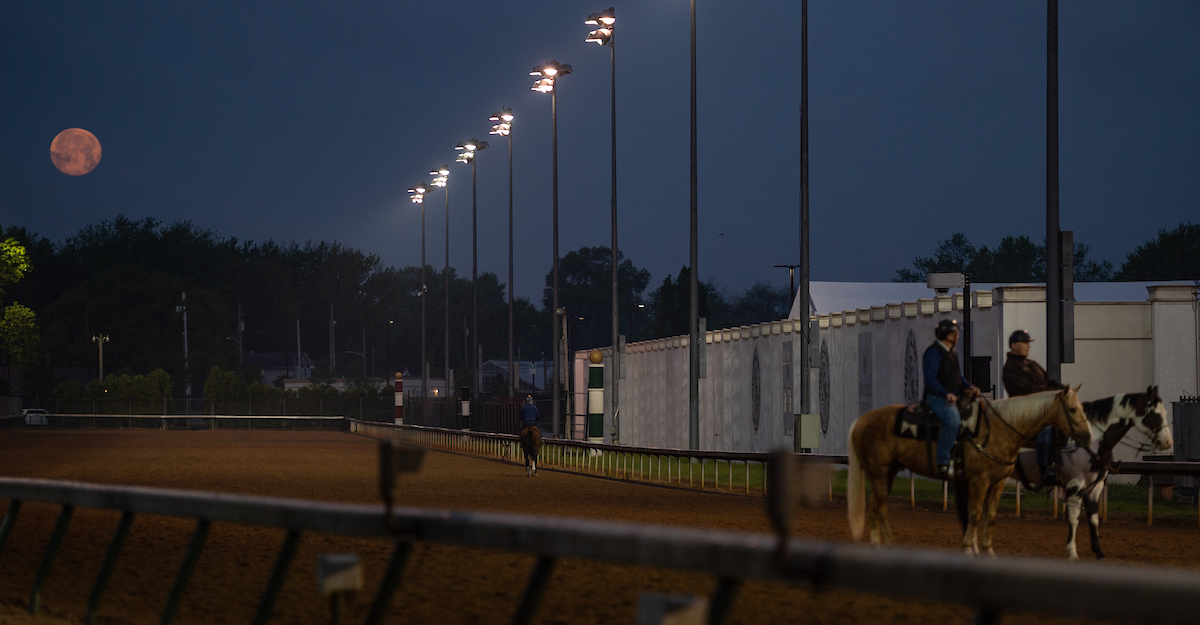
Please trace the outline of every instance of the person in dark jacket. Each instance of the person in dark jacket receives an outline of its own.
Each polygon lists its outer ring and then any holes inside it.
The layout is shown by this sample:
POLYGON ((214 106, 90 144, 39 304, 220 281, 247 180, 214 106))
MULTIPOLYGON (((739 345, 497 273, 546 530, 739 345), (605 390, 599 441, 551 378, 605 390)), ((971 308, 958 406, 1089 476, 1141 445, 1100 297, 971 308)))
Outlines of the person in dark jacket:
POLYGON ((1047 377, 1045 370, 1035 361, 1029 358, 1032 339, 1026 330, 1016 330, 1010 335, 1009 342, 1010 350, 1003 368, 1002 379, 1007 394, 1012 397, 1018 397, 1048 390, 1059 390, 1063 388, 1062 384, 1047 377))
MULTIPOLYGON (((1033 338, 1026 330, 1016 330, 1009 337, 1010 352, 1007 356, 1002 375, 1003 383, 1008 396, 1017 397, 1050 390, 1061 390, 1064 386, 1056 380, 1048 378, 1044 369, 1035 361, 1029 358, 1033 338)), ((1056 479, 1054 468, 1050 464, 1053 433, 1052 428, 1046 427, 1035 436, 1039 469, 1042 474, 1044 484, 1051 485, 1055 483, 1056 479)))
POLYGON ((950 464, 950 452, 956 440, 961 424, 961 417, 956 403, 960 392, 973 386, 963 375, 955 349, 959 335, 959 329, 955 320, 945 319, 938 324, 935 330, 936 341, 925 351, 923 358, 923 375, 925 382, 924 400, 941 422, 936 455, 939 477, 948 479, 953 476, 950 464))
POLYGON ((531 395, 528 395, 525 400, 520 412, 521 420, 520 436, 524 436, 525 429, 531 426, 536 427, 539 415, 538 410, 531 395))

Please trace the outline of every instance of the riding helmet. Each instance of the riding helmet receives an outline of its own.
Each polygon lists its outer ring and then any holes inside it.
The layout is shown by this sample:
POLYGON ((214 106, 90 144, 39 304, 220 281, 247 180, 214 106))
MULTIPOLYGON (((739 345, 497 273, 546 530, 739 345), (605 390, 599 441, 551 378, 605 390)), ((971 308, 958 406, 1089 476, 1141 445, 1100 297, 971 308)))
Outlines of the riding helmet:
POLYGON ((1010 335, 1008 343, 1010 347, 1015 343, 1022 342, 1029 342, 1033 341, 1031 335, 1026 331, 1022 329, 1018 329, 1010 335))
POLYGON ((531 395, 527 395, 527 396, 524 401, 524 404, 529 405, 533 404, 535 402, 534 401, 531 395))
POLYGON ((946 339, 950 334, 959 332, 959 328, 956 320, 950 319, 944 319, 936 325, 935 334, 940 341, 946 339))

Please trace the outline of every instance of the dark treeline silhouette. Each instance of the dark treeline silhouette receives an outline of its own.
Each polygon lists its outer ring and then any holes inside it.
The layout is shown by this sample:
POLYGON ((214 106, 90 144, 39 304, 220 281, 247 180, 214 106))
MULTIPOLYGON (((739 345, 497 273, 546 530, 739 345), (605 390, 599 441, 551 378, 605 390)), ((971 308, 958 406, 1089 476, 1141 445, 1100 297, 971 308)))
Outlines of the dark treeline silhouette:
MULTIPOLYGON (((912 268, 898 269, 893 282, 923 282, 928 272, 967 272, 973 282, 1044 282, 1046 273, 1045 245, 1033 242, 1028 236, 1005 236, 994 249, 985 246, 975 247, 962 233, 955 233, 940 242, 932 257, 915 257, 912 268)), ((1090 247, 1078 241, 1074 246, 1074 277, 1078 282, 1180 280, 1194 280, 1200 278, 1200 224, 1181 223, 1172 230, 1160 229, 1156 237, 1144 242, 1128 253, 1120 269, 1115 271, 1112 262, 1090 259, 1090 247)))
MULTIPOLYGON (((12 238, 26 247, 31 270, 3 295, 9 301, 18 301, 36 312, 41 354, 24 370, 22 391, 45 398, 65 376, 93 378, 98 374, 98 350, 92 336, 109 335, 104 351, 104 374, 145 375, 159 368, 167 372, 178 395, 190 380, 194 395, 200 395, 213 366, 236 373, 248 383, 262 374, 250 360, 239 366, 238 313, 241 309, 243 357, 252 353, 296 354, 297 346, 315 362, 315 377, 384 377, 407 369, 411 378, 420 376, 420 267, 386 268, 378 257, 334 242, 253 242, 224 237, 186 221, 164 224, 151 218, 137 220, 122 217, 89 226, 58 244, 18 226, 0 227, 0 238, 12 238), (176 310, 187 292, 188 368, 184 367, 183 315, 176 310), (330 351, 331 328, 334 339, 332 362, 330 351)), ((583 248, 566 254, 560 264, 560 305, 568 310, 571 350, 611 345, 610 253, 607 247, 583 248)), ((649 273, 624 259, 620 265, 620 330, 629 337, 631 304, 634 341, 686 333, 687 269, 648 294, 649 273)), ((782 318, 790 306, 787 290, 761 283, 734 297, 706 281, 702 311, 712 329, 782 318)), ((505 286, 493 272, 479 275, 479 332, 485 360, 507 358, 508 313, 505 286)), ((471 319, 471 281, 450 269, 450 366, 459 382, 471 379, 467 349, 471 319)), ((515 300, 515 345, 524 359, 551 355, 550 293, 548 287, 540 309, 523 297, 515 300)), ((444 276, 441 268, 426 267, 428 364, 435 378, 444 373, 444 276)))

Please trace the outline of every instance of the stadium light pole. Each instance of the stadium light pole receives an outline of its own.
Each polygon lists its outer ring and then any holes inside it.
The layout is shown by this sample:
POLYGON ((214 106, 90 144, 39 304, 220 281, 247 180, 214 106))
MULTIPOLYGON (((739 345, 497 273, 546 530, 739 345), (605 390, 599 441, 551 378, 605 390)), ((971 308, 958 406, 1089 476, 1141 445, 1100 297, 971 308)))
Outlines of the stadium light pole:
POLYGON ((561 398, 559 390, 561 372, 560 341, 557 318, 559 306, 558 291, 559 287, 558 270, 559 259, 558 246, 558 182, 557 139, 557 116, 556 111, 557 79, 572 72, 571 66, 553 60, 543 65, 534 67, 529 75, 540 77, 530 89, 543 93, 550 93, 552 97, 552 211, 553 249, 552 278, 552 309, 555 315, 552 334, 553 355, 552 400, 553 435, 557 437, 560 432, 559 427, 562 413, 560 404, 561 398))
POLYGON ((611 265, 611 291, 612 305, 611 322, 613 353, 612 363, 614 371, 611 373, 612 439, 615 444, 619 441, 619 385, 621 360, 624 356, 620 349, 619 331, 618 246, 617 207, 617 152, 615 74, 615 10, 611 7, 606 10, 590 15, 584 24, 599 26, 596 30, 591 31, 585 41, 609 47, 610 53, 611 137, 611 265))
POLYGON ((448 165, 443 165, 430 171, 430 175, 434 176, 432 185, 443 189, 445 197, 445 218, 446 222, 445 237, 444 293, 444 384, 447 396, 452 397, 451 381, 449 377, 450 363, 449 332, 449 216, 448 189, 448 176, 450 172, 448 165))
POLYGON ((789 302, 789 310, 795 299, 795 287, 794 278, 796 269, 801 267, 801 265, 792 265, 785 264, 781 265, 774 265, 775 268, 784 268, 789 269, 789 281, 790 289, 789 293, 790 297, 789 302))
POLYGON ((516 374, 514 356, 514 298, 513 294, 514 276, 514 239, 513 216, 513 181, 511 124, 514 118, 511 108, 505 107, 492 115, 488 120, 496 122, 489 133, 508 138, 509 176, 509 255, 508 278, 508 302, 509 306, 508 325, 508 396, 514 396, 517 388, 516 383, 520 376, 516 374))
POLYGON ((110 342, 110 336, 102 333, 93 336, 91 340, 99 345, 99 374, 98 378, 102 386, 103 385, 104 379, 104 361, 103 356, 104 344, 110 342))
MULTIPOLYGON (((425 184, 418 184, 408 189, 412 203, 419 204, 421 208, 421 222, 422 226, 421 249, 421 288, 418 295, 421 299, 421 350, 422 402, 428 395, 428 373, 426 363, 427 354, 426 345, 426 302, 427 298, 426 273, 425 219, 425 212, 424 197, 427 190, 425 184)), ((365 349, 363 355, 365 370, 365 349)))
POLYGON ((477 212, 476 169, 475 162, 478 151, 488 148, 488 142, 472 139, 456 145, 456 149, 461 151, 457 162, 467 163, 471 164, 472 178, 472 347, 471 359, 473 374, 471 398, 476 396, 481 386, 481 375, 479 357, 478 330, 477 285, 477 212))
POLYGON ((696 0, 690 0, 690 29, 691 33, 690 50, 690 240, 689 321, 689 449, 698 450, 700 445, 699 418, 699 376, 700 354, 698 284, 698 170, 697 125, 696 11, 696 0))

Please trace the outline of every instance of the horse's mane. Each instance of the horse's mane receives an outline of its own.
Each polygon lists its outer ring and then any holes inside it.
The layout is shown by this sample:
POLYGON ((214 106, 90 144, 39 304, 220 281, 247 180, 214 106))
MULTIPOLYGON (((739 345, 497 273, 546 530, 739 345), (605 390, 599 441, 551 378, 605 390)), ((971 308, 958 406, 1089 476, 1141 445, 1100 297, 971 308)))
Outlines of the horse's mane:
POLYGON ((1047 409, 1047 404, 1053 402, 1059 391, 1044 391, 1024 396, 1007 398, 994 401, 996 409, 1002 411, 1003 416, 1009 419, 1014 424, 1041 417, 1047 409))

